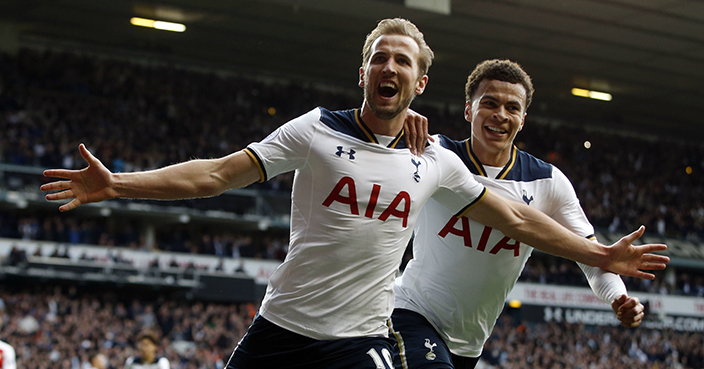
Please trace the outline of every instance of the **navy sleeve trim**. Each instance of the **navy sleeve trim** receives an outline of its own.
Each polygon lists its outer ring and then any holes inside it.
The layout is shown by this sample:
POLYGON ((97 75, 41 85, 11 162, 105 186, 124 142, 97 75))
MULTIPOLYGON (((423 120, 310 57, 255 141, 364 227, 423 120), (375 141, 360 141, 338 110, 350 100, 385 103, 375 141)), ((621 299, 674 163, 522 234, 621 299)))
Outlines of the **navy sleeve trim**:
POLYGON ((485 188, 484 188, 479 196, 473 201, 460 210, 459 212, 455 214, 455 217, 459 218, 463 216, 473 208, 480 202, 485 198, 488 193, 487 189, 485 188))
POLYGON ((243 150, 248 156, 253 159, 258 169, 260 174, 260 178, 259 183, 262 183, 268 180, 268 178, 263 162, 257 153, 252 149, 248 147, 243 150))

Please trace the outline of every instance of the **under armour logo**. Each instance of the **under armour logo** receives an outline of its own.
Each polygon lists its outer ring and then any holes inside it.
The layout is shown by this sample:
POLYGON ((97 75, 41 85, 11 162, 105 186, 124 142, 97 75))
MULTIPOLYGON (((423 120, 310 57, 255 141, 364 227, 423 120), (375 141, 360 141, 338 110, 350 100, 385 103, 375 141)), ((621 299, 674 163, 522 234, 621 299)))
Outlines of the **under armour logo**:
POLYGON ((532 194, 530 198, 528 198, 526 190, 522 190, 523 194, 522 198, 524 202, 528 205, 530 205, 530 201, 531 203, 534 199, 533 195, 532 197, 532 194))
POLYGON ((546 322, 550 322, 554 321, 559 323, 563 321, 563 312, 562 308, 555 308, 554 310, 547 306, 544 310, 544 319, 546 322))
POLYGON ((414 164, 416 168, 415 174, 414 172, 413 177, 416 182, 420 182, 421 176, 420 178, 419 171, 419 166, 420 166, 422 162, 418 161, 417 163, 413 157, 411 160, 412 164, 414 164))
POLYGON ((350 160, 354 160, 355 159, 354 154, 356 153, 355 150, 351 149, 348 151, 350 152, 346 151, 343 150, 343 146, 337 146, 338 151, 335 154, 339 157, 341 157, 342 154, 346 154, 348 155, 350 160))
POLYGON ((427 360, 435 360, 436 356, 436 355, 433 351, 434 347, 438 345, 436 343, 432 343, 431 345, 430 339, 426 338, 425 341, 425 347, 429 349, 429 351, 425 356, 427 360))

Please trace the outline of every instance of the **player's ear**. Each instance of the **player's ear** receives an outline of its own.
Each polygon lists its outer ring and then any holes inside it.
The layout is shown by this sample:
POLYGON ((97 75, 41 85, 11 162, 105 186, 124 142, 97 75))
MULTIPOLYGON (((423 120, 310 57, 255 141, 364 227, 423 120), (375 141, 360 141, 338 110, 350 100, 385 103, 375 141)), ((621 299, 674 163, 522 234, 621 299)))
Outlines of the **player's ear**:
POLYGON ((467 101, 465 106, 464 115, 466 121, 471 122, 472 110, 471 112, 472 104, 471 106, 472 102, 471 101, 467 101))
POLYGON ((427 84, 428 78, 428 76, 427 75, 423 75, 419 80, 416 87, 415 92, 416 95, 419 95, 423 93, 427 84))
POLYGON ((360 66, 359 73, 359 84, 358 82, 359 87, 364 87, 364 69, 361 67, 360 66))
POLYGON ((523 129, 525 122, 525 118, 527 115, 527 113, 524 113, 521 122, 520 127, 519 125, 518 131, 521 131, 523 129))

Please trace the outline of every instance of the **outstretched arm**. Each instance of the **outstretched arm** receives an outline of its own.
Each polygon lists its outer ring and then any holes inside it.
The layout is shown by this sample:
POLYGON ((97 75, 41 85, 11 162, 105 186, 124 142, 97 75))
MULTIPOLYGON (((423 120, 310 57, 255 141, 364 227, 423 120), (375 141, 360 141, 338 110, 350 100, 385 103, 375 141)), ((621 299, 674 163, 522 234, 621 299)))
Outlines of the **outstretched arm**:
POLYGON ((71 210, 82 204, 102 201, 114 198, 134 198, 168 200, 215 196, 230 188, 242 187, 252 183, 260 178, 258 168, 252 159, 244 152, 240 151, 219 159, 194 160, 150 171, 126 173, 112 173, 81 144, 78 150, 89 165, 85 169, 77 170, 54 169, 43 172, 46 177, 62 178, 68 180, 52 182, 41 186, 42 191, 59 191, 45 195, 47 200, 59 200, 72 199, 70 202, 59 207, 60 212, 71 210))
POLYGON ((476 221, 491 227, 501 230, 507 236, 528 244, 547 253, 563 257, 618 274, 647 279, 653 279, 654 275, 640 270, 663 270, 670 258, 650 253, 666 250, 668 246, 660 244, 636 245, 631 244, 643 234, 645 228, 641 226, 638 230, 623 238, 611 246, 605 246, 574 234, 541 212, 518 202, 508 201, 489 191, 484 199, 463 214, 476 221))

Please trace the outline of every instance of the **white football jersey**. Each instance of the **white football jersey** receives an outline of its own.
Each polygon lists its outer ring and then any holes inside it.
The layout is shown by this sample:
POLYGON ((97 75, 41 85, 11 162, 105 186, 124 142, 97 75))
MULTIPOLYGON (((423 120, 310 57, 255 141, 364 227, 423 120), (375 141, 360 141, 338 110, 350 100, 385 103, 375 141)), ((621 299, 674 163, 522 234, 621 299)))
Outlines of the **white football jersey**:
MULTIPOLYGON (((464 217, 458 218, 445 207, 459 200, 453 193, 445 191, 435 196, 426 204, 416 224, 414 244, 414 256, 396 282, 396 307, 418 312, 432 323, 455 355, 478 357, 482 348, 503 308, 506 297, 514 286, 533 248, 507 237, 499 231, 464 217)), ((442 136, 436 136, 441 145, 456 153, 480 182, 490 191, 510 200, 522 202, 543 212, 576 234, 591 238, 594 231, 581 208, 571 183, 559 169, 513 147, 509 161, 504 168, 494 170, 493 175, 487 176, 487 171, 471 150, 470 141, 454 141, 442 136)))
POLYGON ((319 340, 366 336, 387 336, 387 321, 394 306, 393 285, 403 253, 412 234, 415 221, 424 203, 440 188, 457 192, 457 202, 452 209, 457 212, 478 202, 485 194, 485 188, 477 182, 456 155, 436 144, 430 145, 421 157, 414 156, 405 146, 402 132, 386 147, 378 144, 375 136, 359 117, 360 110, 333 111, 318 108, 283 125, 261 142, 250 144, 246 150, 259 166, 262 181, 284 172, 295 170, 292 198, 291 223, 289 251, 285 260, 271 276, 260 311, 264 318, 290 331, 319 340))
POLYGON ((16 362, 16 354, 14 348, 10 345, 4 341, 0 341, 0 369, 17 369, 16 362))

